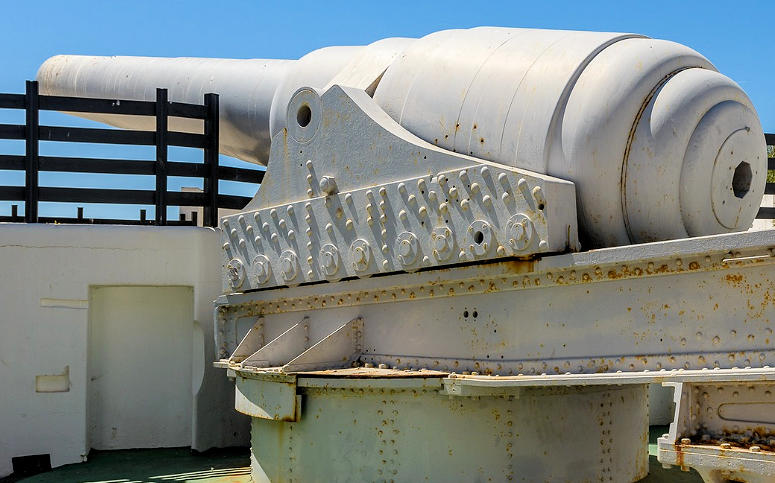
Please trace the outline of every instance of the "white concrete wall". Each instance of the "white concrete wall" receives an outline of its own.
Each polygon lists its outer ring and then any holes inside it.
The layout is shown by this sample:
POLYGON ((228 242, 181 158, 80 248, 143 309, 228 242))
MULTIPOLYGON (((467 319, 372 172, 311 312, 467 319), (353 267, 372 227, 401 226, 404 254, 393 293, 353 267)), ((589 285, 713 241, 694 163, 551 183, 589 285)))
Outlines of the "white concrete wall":
MULTIPOLYGON (((249 422, 233 410, 233 386, 221 371, 213 368, 214 353, 212 302, 221 289, 218 235, 213 229, 185 227, 82 226, 0 224, 0 361, 0 476, 11 473, 11 457, 33 454, 50 453, 53 467, 80 461, 89 451, 87 423, 87 373, 90 288, 98 286, 185 286, 193 289, 193 315, 191 341, 191 392, 187 397, 167 402, 190 414, 191 446, 197 450, 246 443, 249 437, 249 422)), ((156 366, 160 372, 165 371, 165 360, 160 360, 156 366)))

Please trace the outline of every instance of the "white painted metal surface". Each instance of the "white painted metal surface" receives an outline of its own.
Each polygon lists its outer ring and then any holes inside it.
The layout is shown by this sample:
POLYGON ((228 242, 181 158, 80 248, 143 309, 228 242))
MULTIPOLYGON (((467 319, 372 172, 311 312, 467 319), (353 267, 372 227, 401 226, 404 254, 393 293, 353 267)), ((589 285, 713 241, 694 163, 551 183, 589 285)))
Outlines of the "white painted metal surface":
MULTIPOLYGON (((48 60, 38 72, 42 93, 151 100, 155 87, 170 87, 170 99, 197 102, 205 91, 221 92, 221 152, 254 162, 266 164, 270 138, 287 126, 286 115, 291 96, 301 87, 324 89, 336 84, 365 90, 388 115, 417 137, 450 151, 572 181, 576 184, 580 235, 588 247, 611 246, 745 230, 750 227, 763 195, 766 155, 759 118, 744 92, 695 51, 675 43, 625 34, 483 27, 474 29, 441 31, 419 39, 387 39, 362 47, 329 47, 311 52, 297 61, 116 58, 60 56, 48 60)), ((137 120, 103 116, 91 117, 123 127, 139 127, 137 120)), ((183 123, 175 129, 196 130, 197 126, 183 123)))
MULTIPOLYGON (((679 401, 671 433, 660 440, 660 459, 666 464, 697 467, 706 478, 769 478, 772 454, 769 442, 750 425, 770 424, 775 306, 772 302, 775 231, 736 233, 748 229, 763 196, 766 153, 759 119, 744 92, 695 51, 674 43, 627 34, 487 28, 438 32, 417 40, 390 39, 365 47, 335 47, 314 51, 286 69, 269 103, 266 90, 259 93, 262 120, 257 147, 272 136, 265 182, 244 212, 222 219, 223 295, 215 302, 217 361, 236 381, 235 408, 253 418, 253 475, 256 480, 491 479, 635 481, 645 475, 649 383, 717 387, 713 397, 698 406, 679 401), (756 405, 745 421, 731 387, 754 386, 745 403, 756 405), (717 453, 721 434, 745 446, 745 454, 717 453), (606 247, 579 253, 578 237, 589 247, 606 247), (684 446, 703 446, 692 457, 684 446), (746 422, 729 428, 720 419, 746 422), (709 412, 698 420, 696 407, 709 412)), ((41 69, 42 89, 62 64, 64 57, 41 69)), ((135 87, 114 89, 115 96, 135 98, 135 87)), ((68 80, 60 86, 66 94, 79 82, 68 80)))

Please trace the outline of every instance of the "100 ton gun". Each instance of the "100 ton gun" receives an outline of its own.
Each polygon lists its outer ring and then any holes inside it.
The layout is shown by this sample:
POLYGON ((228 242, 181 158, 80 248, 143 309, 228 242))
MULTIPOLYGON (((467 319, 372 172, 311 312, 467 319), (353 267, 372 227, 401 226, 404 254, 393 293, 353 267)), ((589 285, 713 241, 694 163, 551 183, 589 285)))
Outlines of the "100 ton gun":
MULTIPOLYGON (((661 463, 696 468, 706 480, 775 478, 775 422, 772 279, 775 231, 747 232, 764 195, 767 155, 760 121, 747 95, 697 52, 679 44, 627 34, 496 28, 441 31, 419 39, 387 39, 362 47, 328 47, 296 60, 230 60, 57 56, 45 62, 38 75, 43 94, 152 99, 157 87, 169 88, 171 100, 194 101, 210 90, 221 94, 221 152, 268 166, 264 181, 253 200, 240 213, 221 218, 224 293, 215 303, 217 363, 236 379, 236 410, 252 416, 253 477, 257 480, 413 480, 422 475, 438 480, 535 479, 635 481, 647 474, 648 385, 657 382, 675 387, 675 416, 669 432, 658 440, 661 463)), ((139 119, 91 115, 95 119, 122 127, 143 128, 139 119)), ((199 129, 178 120, 174 130, 199 129)))

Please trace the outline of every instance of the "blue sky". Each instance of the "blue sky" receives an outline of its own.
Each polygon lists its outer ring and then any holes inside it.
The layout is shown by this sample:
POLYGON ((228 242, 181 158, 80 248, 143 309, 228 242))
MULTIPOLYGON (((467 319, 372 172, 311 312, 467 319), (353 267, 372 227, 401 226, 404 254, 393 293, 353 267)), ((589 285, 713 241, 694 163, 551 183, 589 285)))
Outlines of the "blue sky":
MULTIPOLYGON (((541 2, 375 2, 145 1, 40 1, 30 2, 4 2, 0 28, 0 92, 23 92, 25 80, 32 79, 41 63, 50 56, 64 54, 226 57, 237 58, 297 58, 314 49, 329 45, 361 45, 389 36, 417 37, 441 29, 491 25, 521 27, 634 32, 684 43, 706 56, 722 72, 738 82, 754 102, 766 132, 775 132, 775 2, 666 1, 610 2, 581 1, 541 2)), ((71 174, 43 174, 40 183, 51 186, 112 187, 151 189, 153 181, 149 177, 71 174)), ((50 144, 41 148, 41 154, 152 159, 153 149, 143 147, 67 146, 50 144)), ((86 206, 86 216, 137 218, 138 207, 86 206)), ((69 205, 41 206, 41 216, 75 216, 75 206, 69 205)), ((84 121, 55 113, 45 113, 40 122, 70 125, 90 125, 84 121)), ((200 153, 182 149, 170 152, 170 160, 198 161, 200 153)), ((0 171, 0 185, 23 184, 23 174, 0 171)), ((222 182, 222 191, 250 195, 255 187, 222 182)), ((23 152, 23 143, 0 141, 0 153, 15 154, 23 152)), ((23 123, 23 113, 0 110, 0 122, 23 123)), ((171 182, 170 189, 196 184, 184 179, 171 182)), ((10 213, 10 203, 0 201, 0 214, 10 213)), ((224 159, 224 164, 244 165, 237 161, 224 159)))

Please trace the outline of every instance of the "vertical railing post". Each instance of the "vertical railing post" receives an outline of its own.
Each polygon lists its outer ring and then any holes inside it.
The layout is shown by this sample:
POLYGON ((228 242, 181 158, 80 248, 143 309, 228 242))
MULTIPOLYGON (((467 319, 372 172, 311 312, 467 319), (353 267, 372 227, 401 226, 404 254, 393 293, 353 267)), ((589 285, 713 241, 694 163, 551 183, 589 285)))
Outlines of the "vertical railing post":
POLYGON ((38 223, 39 175, 39 109, 38 86, 37 81, 26 81, 26 88, 25 104, 26 110, 26 122, 25 131, 26 135, 25 178, 25 223, 38 223))
POLYGON ((155 224, 160 225, 165 225, 167 218, 166 214, 167 208, 167 186, 168 130, 168 94, 167 89, 157 88, 156 93, 156 104, 155 108, 156 118, 156 131, 155 135, 156 147, 156 153, 155 174, 156 178, 155 191, 155 224))
POLYGON ((204 192, 205 198, 203 226, 217 227, 218 223, 218 189, 219 181, 218 177, 219 155, 219 98, 217 94, 211 93, 207 93, 204 97, 204 103, 206 110, 206 115, 204 123, 204 134, 206 138, 206 146, 204 150, 204 163, 206 167, 206 172, 204 182, 204 192))

